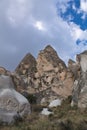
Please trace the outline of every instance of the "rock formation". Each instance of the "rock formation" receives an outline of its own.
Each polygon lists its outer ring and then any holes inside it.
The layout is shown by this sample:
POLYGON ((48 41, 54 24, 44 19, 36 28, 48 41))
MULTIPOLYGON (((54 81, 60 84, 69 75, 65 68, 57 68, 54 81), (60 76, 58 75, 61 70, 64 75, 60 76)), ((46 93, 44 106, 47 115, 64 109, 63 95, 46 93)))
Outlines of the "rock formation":
POLYGON ((15 72, 21 75, 28 75, 26 76, 30 75, 32 77, 36 70, 36 61, 34 57, 29 53, 23 58, 23 59, 18 66, 15 71, 17 71, 15 72))
POLYGON ((65 64, 59 57, 54 49, 49 45, 43 50, 41 51, 40 52, 37 59, 37 66, 38 74, 41 80, 42 89, 47 89, 45 88, 51 87, 51 90, 57 94, 58 95, 62 97, 66 97, 70 95, 71 95, 72 89, 73 80, 73 76, 72 74, 67 68, 65 64))
POLYGON ((70 96, 72 96, 72 101, 71 105, 78 105, 78 107, 83 108, 87 108, 87 50, 82 53, 77 55, 75 63, 73 60, 69 59, 67 67, 65 64, 60 58, 55 51, 49 44, 45 49, 40 51, 38 55, 37 59, 36 59, 29 53, 26 55, 17 67, 14 72, 7 71, 4 67, 0 67, 0 121, 10 124, 15 122, 15 120, 28 114, 30 114, 30 105, 28 101, 25 97, 28 97, 28 100, 30 95, 33 95, 37 103, 39 103, 42 105, 46 106, 50 104, 53 100, 55 101, 59 100, 61 101, 66 98, 70 96))
MULTIPOLYGON (((58 96, 64 98, 65 98, 72 94, 72 86, 74 81, 74 77, 72 72, 67 68, 65 64, 59 57, 54 49, 49 45, 43 50, 42 49, 38 55, 37 59, 34 58, 31 54, 27 54, 24 58, 20 63, 16 69, 15 71, 17 75, 23 79, 27 87, 26 86, 24 90, 22 86, 22 92, 25 91, 29 93, 29 94, 31 93, 36 95, 40 95, 38 96, 41 97, 41 101, 42 103, 44 99, 45 103, 47 100, 47 102, 58 97, 58 96)), ((20 90, 19 91, 20 93, 20 90)))
POLYGON ((22 119, 25 115, 26 117, 29 113, 30 115, 30 105, 27 99, 21 95, 21 94, 16 91, 15 91, 13 83, 10 77, 9 76, 1 75, 0 78, 0 122, 10 124, 15 122, 15 121, 21 117, 22 119))
POLYGON ((20 75, 15 72, 11 72, 7 70, 3 67, 0 67, 0 75, 10 76, 11 77, 14 84, 15 89, 19 92, 22 93, 22 90, 25 89, 26 91, 26 85, 23 79, 20 75))
POLYGON ((87 108, 87 51, 84 51, 84 52, 78 55, 77 56, 77 61, 79 62, 81 69, 81 73, 78 79, 76 80, 75 80, 73 88, 74 88, 73 93, 73 100, 71 105, 78 105, 78 107, 83 108, 87 108))
MULTIPOLYGON (((54 48, 53 48, 49 45, 39 52, 37 59, 35 59, 29 52, 22 60, 17 67, 14 72, 11 72, 2 67, 0 67, 0 122, 6 123, 9 124, 13 123, 18 119, 22 118, 31 113, 30 105, 27 99, 31 100, 30 99, 30 95, 33 98, 32 101, 45 107, 50 107, 50 105, 48 104, 54 103, 54 105, 60 104, 61 106, 61 101, 62 101, 70 96, 72 96, 72 101, 71 106, 76 105, 80 108, 87 108, 87 50, 82 53, 77 55, 76 60, 76 62, 70 59, 69 58, 68 65, 67 67, 65 64, 60 58, 54 48)), ((48 109, 44 109, 45 114, 47 110, 48 109)))
POLYGON ((24 81, 23 79, 25 78, 20 75, 14 72, 11 72, 10 74, 10 78, 11 77, 14 84, 15 90, 21 93, 24 91, 22 90, 27 90, 27 85, 24 81))
POLYGON ((3 67, 0 67, 0 74, 6 74, 7 70, 3 67))
POLYGON ((0 66, 0 75, 10 75, 11 73, 11 72, 7 70, 3 67, 0 66))
POLYGON ((41 51, 40 52, 37 59, 37 68, 39 75, 42 75, 46 70, 46 72, 49 71, 54 71, 55 69, 56 72, 61 71, 62 73, 63 69, 66 69, 66 65, 65 64, 59 57, 54 49, 49 45, 43 50, 41 51))
POLYGON ((34 82, 35 81, 33 81, 35 77, 35 74, 37 70, 36 66, 37 62, 36 64, 36 60, 29 52, 23 59, 15 70, 15 77, 13 73, 13 77, 14 83, 16 80, 16 85, 18 89, 19 92, 26 91, 30 93, 34 93, 35 91, 34 85, 35 87, 34 82), (21 82, 20 83, 18 82, 18 85, 17 83, 18 79, 17 81, 17 77, 19 77, 21 82), (22 83, 22 85, 20 84, 21 83, 22 83), (19 86, 21 87, 18 87, 19 86))
POLYGON ((73 73, 74 77, 75 80, 79 78, 81 72, 81 68, 79 62, 78 61, 76 62, 70 59, 69 58, 68 65, 68 69, 73 73))

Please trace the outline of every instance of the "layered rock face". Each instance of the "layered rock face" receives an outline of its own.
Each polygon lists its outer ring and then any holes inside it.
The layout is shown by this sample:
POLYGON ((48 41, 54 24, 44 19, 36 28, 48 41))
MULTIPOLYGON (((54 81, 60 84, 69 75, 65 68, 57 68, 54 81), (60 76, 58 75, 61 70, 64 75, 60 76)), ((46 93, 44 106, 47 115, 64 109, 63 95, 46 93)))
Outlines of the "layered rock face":
POLYGON ((40 52, 37 59, 37 68, 39 75, 41 75, 45 72, 55 70, 56 72, 61 71, 62 72, 65 68, 66 70, 66 65, 65 64, 59 57, 54 49, 49 45, 43 50, 41 51, 40 52))
POLYGON ((14 74, 13 72, 13 79, 15 84, 16 82, 17 90, 22 93, 23 91, 27 91, 29 93, 35 93, 35 83, 34 78, 35 80, 35 73, 37 72, 36 63, 37 65, 36 60, 29 52, 23 59, 15 70, 14 74), (20 78, 21 83, 20 81, 20 84, 18 78, 20 78))
POLYGON ((22 93, 27 92, 28 94, 32 94, 36 96, 37 98, 38 103, 44 104, 43 103, 49 102, 58 98, 59 97, 64 98, 66 98, 71 95, 73 90, 73 99, 72 104, 76 104, 80 107, 83 108, 87 107, 85 102, 87 101, 86 97, 87 97, 86 93, 87 86, 86 88, 87 67, 87 62, 86 64, 87 58, 87 51, 84 52, 78 55, 77 55, 76 59, 77 61, 75 62, 70 59, 68 62, 68 67, 66 67, 65 63, 61 60, 54 49, 49 45, 45 48, 46 49, 40 51, 38 55, 37 59, 36 59, 29 53, 25 56, 18 66, 14 72, 15 73, 11 73, 3 68, 2 66, 0 69, 0 73, 6 75, 10 75, 16 87, 15 88, 18 92, 22 93))
POLYGON ((21 93, 25 90, 27 90, 27 85, 24 81, 23 79, 25 78, 20 75, 14 72, 11 72, 10 74, 10 78, 11 77, 14 84, 15 90, 21 93))
POLYGON ((16 91, 15 91, 13 83, 10 77, 9 76, 1 75, 0 78, 0 120, 2 123, 6 123, 9 124, 13 123, 18 119, 21 117, 22 119, 25 115, 26 117, 29 113, 30 115, 30 105, 27 99, 19 93, 16 91))
POLYGON ((7 70, 3 67, 0 67, 0 74, 6 74, 7 70))
MULTIPOLYGON (((17 73, 14 71, 15 72, 11 72, 7 70, 3 67, 0 67, 0 75, 10 76, 11 77, 14 84, 15 89, 19 92, 22 93, 22 90, 25 89, 26 91, 26 86, 27 86, 24 81, 22 77, 17 73)), ((21 69, 21 71, 22 71, 22 70, 21 69)))
POLYGON ((11 73, 11 72, 7 70, 3 67, 0 66, 0 75, 10 75, 11 73))
MULTIPOLYGON (((42 49, 38 55, 37 59, 36 59, 30 54, 26 55, 22 61, 20 63, 16 69, 16 74, 17 74, 21 77, 22 77, 27 87, 24 87, 27 89, 23 89, 22 87, 22 91, 25 91, 29 93, 29 94, 31 93, 36 95, 40 95, 37 97, 41 97, 41 102, 45 101, 49 102, 47 101, 57 98, 58 96, 64 98, 65 98, 72 94, 72 86, 74 81, 74 77, 73 74, 70 69, 67 68, 65 64, 59 57, 54 49, 49 45, 43 50, 42 49)), ((20 90, 19 91, 20 93, 20 90)))
POLYGON ((41 80, 42 89, 44 89, 50 87, 52 88, 50 89, 58 95, 62 97, 66 97, 70 95, 71 95, 72 89, 73 79, 73 75, 67 68, 65 64, 59 57, 56 52, 52 47, 48 45, 45 49, 40 52, 37 59, 37 66, 38 74, 41 80))
POLYGON ((36 61, 34 57, 29 53, 23 58, 23 59, 18 66, 15 71, 17 71, 15 72, 21 75, 30 75, 32 77, 36 70, 36 61))
POLYGON ((74 79, 75 80, 79 78, 80 77, 81 69, 80 65, 78 61, 76 62, 70 59, 69 58, 68 65, 68 69, 73 73, 74 79))
POLYGON ((83 108, 87 108, 87 51, 84 51, 84 52, 78 55, 77 56, 77 61, 79 62, 81 69, 81 73, 80 77, 76 80, 75 80, 74 85, 73 88, 74 86, 73 94, 73 98, 72 105, 76 105, 75 104, 79 106, 77 107, 83 108))
POLYGON ((31 112, 30 105, 28 101, 25 97, 29 98, 30 94, 35 96, 37 103, 39 103, 46 106, 52 101, 61 101, 69 96, 72 96, 72 106, 74 105, 78 105, 78 107, 83 108, 87 108, 87 51, 85 51, 77 56, 76 59, 77 61, 75 62, 70 59, 68 62, 68 68, 65 64, 60 58, 55 51, 49 44, 45 49, 40 51, 38 55, 37 59, 36 59, 29 53, 26 55, 17 67, 14 72, 10 72, 5 69, 6 68, 0 67, 0 121, 10 124, 15 122, 15 121, 21 117, 27 116, 31 112))

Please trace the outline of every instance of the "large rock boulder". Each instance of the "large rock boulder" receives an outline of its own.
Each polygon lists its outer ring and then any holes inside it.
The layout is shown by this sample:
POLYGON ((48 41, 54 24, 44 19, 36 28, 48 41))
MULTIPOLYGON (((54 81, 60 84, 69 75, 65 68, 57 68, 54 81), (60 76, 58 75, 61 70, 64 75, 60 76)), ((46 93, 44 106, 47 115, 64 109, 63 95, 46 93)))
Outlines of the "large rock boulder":
POLYGON ((0 78, 0 122, 8 123, 9 124, 13 123, 20 117, 22 118, 28 115, 29 113, 30 115, 30 105, 27 99, 19 93, 16 91, 15 91, 13 82, 12 81, 10 77, 8 76, 1 75, 0 78))
POLYGON ((83 108, 87 108, 87 51, 84 51, 84 52, 78 55, 77 56, 77 60, 79 63, 81 67, 81 74, 79 78, 80 79, 75 80, 73 88, 74 88, 73 93, 73 98, 71 106, 72 105, 78 105, 78 107, 83 108))

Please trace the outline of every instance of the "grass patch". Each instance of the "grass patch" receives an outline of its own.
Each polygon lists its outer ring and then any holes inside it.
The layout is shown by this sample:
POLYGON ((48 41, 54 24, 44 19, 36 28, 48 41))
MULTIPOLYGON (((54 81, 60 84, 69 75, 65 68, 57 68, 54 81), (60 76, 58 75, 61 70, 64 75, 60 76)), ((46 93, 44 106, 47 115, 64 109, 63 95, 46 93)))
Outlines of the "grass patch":
POLYGON ((47 116, 41 116, 40 113, 41 109, 42 111, 42 106, 38 105, 32 105, 32 114, 23 121, 13 126, 0 126, 0 130, 87 130, 87 110, 83 111, 82 111, 75 106, 76 107, 71 107, 70 103, 70 99, 66 99, 66 100, 62 102, 62 105, 54 108, 51 108, 51 109, 54 113, 54 114, 47 116))

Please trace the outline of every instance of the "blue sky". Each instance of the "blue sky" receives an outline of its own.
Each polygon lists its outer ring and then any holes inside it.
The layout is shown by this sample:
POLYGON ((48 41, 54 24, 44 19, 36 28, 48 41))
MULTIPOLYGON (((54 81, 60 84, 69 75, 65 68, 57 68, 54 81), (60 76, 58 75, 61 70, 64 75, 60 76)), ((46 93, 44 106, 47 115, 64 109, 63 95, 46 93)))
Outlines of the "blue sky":
POLYGON ((70 23, 71 22, 72 22, 79 26, 82 30, 86 30, 87 28, 87 16, 86 11, 87 9, 84 8, 87 8, 87 7, 84 7, 87 6, 87 4, 85 6, 86 1, 87 2, 86 0, 83 0, 82 3, 84 3, 83 7, 82 8, 81 10, 81 2, 80 0, 71 0, 67 2, 66 9, 64 12, 62 8, 61 10, 61 6, 57 5, 58 9, 58 13, 59 11, 58 15, 60 15, 63 19, 64 20, 70 23))
MULTIPOLYGON (((57 5, 58 15, 65 21, 69 24, 73 23, 74 24, 78 26, 79 26, 79 27, 82 31, 86 31, 87 29, 87 0, 68 0, 66 3, 65 12, 60 4, 60 7, 58 2, 57 5)), ((84 45, 86 45, 87 43, 87 42, 86 38, 84 38, 80 40, 80 39, 79 37, 76 41, 76 44, 79 45, 80 43, 84 45)))
POLYGON ((8 69, 9 70, 14 70, 20 61, 28 52, 32 53, 35 57, 37 57, 39 50, 43 49, 45 46, 49 44, 53 46, 56 50, 59 56, 67 63, 68 59, 70 58, 75 59, 75 55, 87 49, 87 0, 0 0, 0 66, 2 66, 8 69))

